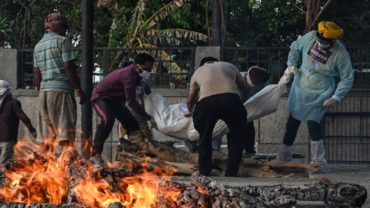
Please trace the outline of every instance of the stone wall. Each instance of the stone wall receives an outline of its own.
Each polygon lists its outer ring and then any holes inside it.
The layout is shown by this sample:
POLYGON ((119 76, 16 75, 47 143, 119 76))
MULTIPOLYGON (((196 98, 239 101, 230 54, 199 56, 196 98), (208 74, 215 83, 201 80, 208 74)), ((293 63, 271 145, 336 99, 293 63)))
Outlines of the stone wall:
MULTIPOLYGON (((279 108, 277 112, 255 121, 256 135, 256 140, 259 144, 259 151, 266 153, 276 153, 281 144, 283 135, 285 130, 285 125, 288 115, 284 108, 286 97, 282 97, 279 108)), ((22 103, 23 109, 31 119, 34 126, 37 126, 38 113, 38 104, 37 95, 34 90, 17 90, 14 94, 22 103)), ((170 104, 185 102, 187 94, 187 89, 153 89, 153 91, 165 96, 170 104)), ((304 155, 308 158, 308 137, 307 129, 304 123, 300 128, 294 148, 294 152, 304 155)), ((114 146, 118 144, 118 127, 117 122, 113 128, 112 133, 107 140, 104 147, 104 154, 107 159, 111 159, 114 158, 115 152, 114 146)), ((178 141, 175 139, 164 135, 157 131, 153 132, 155 139, 162 141, 170 140, 173 141, 178 141)), ((31 138, 27 130, 23 124, 21 123, 19 131, 19 138, 31 138)), ((81 112, 79 106, 78 111, 77 134, 77 140, 76 145, 78 148, 80 135, 80 120, 81 112)), ((97 124, 99 121, 94 111, 93 120, 93 133, 95 132, 97 124)))
POLYGON ((5 80, 7 80, 11 85, 12 90, 17 88, 17 50, 15 49, 0 49, 0 65, 1 63, 0 72, 0 79, 5 80))
MULTIPOLYGON (((0 49, 0 63, 2 63, 2 70, 0 70, 0 79, 8 80, 11 84, 13 93, 22 103, 23 109, 30 118, 34 126, 37 127, 38 117, 38 103, 36 91, 21 89, 15 90, 17 86, 17 50, 13 49, 0 49)), ((267 117, 266 118, 255 121, 256 130, 257 132, 256 139, 259 143, 259 149, 263 152, 276 152, 279 145, 280 145, 283 132, 284 132, 286 119, 286 114, 282 108, 278 112, 267 117)), ((187 94, 187 89, 153 89, 153 92, 158 92, 167 98, 170 104, 185 102, 187 94)), ((118 144, 118 126, 116 122, 111 134, 107 140, 104 147, 104 154, 108 160, 114 158, 114 146, 118 144)), ((200 47, 196 49, 195 66, 198 66, 201 59, 206 56, 220 57, 220 47, 200 47)), ((306 133, 303 131, 300 135, 296 146, 299 152, 308 152, 306 151, 302 151, 307 145, 307 141, 306 133)), ((29 139, 30 135, 24 125, 21 122, 19 130, 19 139, 29 139)), ((78 147, 81 134, 81 126, 80 124, 81 110, 80 105, 78 109, 77 136, 76 146, 78 147)), ((163 141, 169 140, 176 141, 175 139, 166 136, 155 130, 153 133, 156 139, 163 141)), ((99 120, 93 111, 93 135, 99 120)), ((286 102, 284 97, 282 103, 286 102)))

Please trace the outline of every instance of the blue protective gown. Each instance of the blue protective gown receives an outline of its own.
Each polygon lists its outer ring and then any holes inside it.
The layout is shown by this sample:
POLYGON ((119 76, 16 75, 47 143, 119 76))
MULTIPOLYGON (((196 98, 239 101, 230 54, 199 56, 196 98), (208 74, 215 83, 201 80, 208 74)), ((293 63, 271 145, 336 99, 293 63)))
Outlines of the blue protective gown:
POLYGON ((301 64, 294 78, 286 107, 293 117, 301 121, 311 120, 319 123, 323 116, 326 110, 323 106, 324 101, 332 96, 340 102, 351 88, 353 83, 353 78, 354 74, 349 54, 342 43, 337 39, 329 49, 319 49, 316 43, 316 31, 312 31, 297 39, 291 44, 287 64, 289 66, 298 66, 301 64), (335 90, 335 77, 339 77, 340 80, 335 90))

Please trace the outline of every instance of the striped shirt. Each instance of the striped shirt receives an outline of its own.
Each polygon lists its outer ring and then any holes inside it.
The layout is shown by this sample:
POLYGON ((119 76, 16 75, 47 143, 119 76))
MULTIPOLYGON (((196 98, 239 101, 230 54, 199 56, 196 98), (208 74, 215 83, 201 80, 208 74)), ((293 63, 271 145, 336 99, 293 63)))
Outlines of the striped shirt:
POLYGON ((35 47, 34 52, 34 66, 40 69, 42 76, 41 91, 49 91, 60 90, 69 92, 73 93, 73 88, 68 78, 65 73, 64 68, 64 63, 66 62, 75 60, 76 58, 72 50, 72 46, 71 42, 67 37, 59 35, 55 33, 50 32, 45 34, 35 47))

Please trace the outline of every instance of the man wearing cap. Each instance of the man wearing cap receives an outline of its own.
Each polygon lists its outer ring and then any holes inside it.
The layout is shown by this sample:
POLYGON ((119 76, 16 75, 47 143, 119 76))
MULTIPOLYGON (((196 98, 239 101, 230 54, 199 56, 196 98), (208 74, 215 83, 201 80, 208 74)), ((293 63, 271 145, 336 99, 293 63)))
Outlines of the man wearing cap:
POLYGON ((42 142, 49 141, 54 141, 58 144, 54 149, 54 153, 59 154, 63 151, 71 148, 75 139, 75 132, 77 117, 77 108, 74 94, 80 98, 80 104, 84 104, 86 99, 84 93, 81 88, 78 76, 74 64, 76 57, 72 49, 72 44, 70 39, 65 36, 68 29, 68 22, 65 16, 58 12, 52 12, 46 16, 44 23, 44 34, 42 38, 37 44, 34 49, 34 67, 35 87, 39 94, 39 136, 38 140, 42 142))
POLYGON ((22 110, 20 101, 19 101, 12 96, 10 89, 10 84, 4 80, 0 80, 0 164, 4 163, 11 159, 13 155, 13 149, 17 141, 18 134, 19 120, 23 122, 33 137, 36 137, 36 130, 31 123, 30 119, 22 110))
POLYGON ((291 161, 292 157, 292 146, 296 137, 298 128, 302 121, 307 122, 308 129, 311 141, 310 145, 311 149, 311 164, 317 167, 321 167, 326 165, 325 152, 323 140, 323 133, 320 127, 320 122, 323 117, 326 110, 341 101, 352 87, 354 74, 349 54, 343 44, 338 39, 343 35, 343 29, 334 22, 323 21, 318 24, 318 30, 309 32, 295 41, 291 44, 287 64, 288 66, 284 73, 283 78, 289 79, 294 77, 287 103, 286 108, 290 115, 286 124, 286 130, 283 140, 283 144, 278 155, 278 160, 285 161, 291 161), (339 77, 339 83, 336 85, 335 77, 339 77))
POLYGON ((199 154, 198 158, 199 172, 204 175, 210 175, 212 167, 212 133, 216 123, 220 119, 226 123, 231 132, 227 139, 228 147, 228 161, 225 176, 237 176, 239 165, 242 155, 243 145, 243 141, 246 137, 246 121, 247 113, 242 101, 244 100, 247 93, 247 87, 245 82, 238 69, 233 64, 225 62, 218 62, 217 58, 209 57, 204 57, 201 62, 201 66, 194 73, 191 79, 189 94, 187 100, 188 107, 190 114, 195 106, 193 116, 194 127, 199 133, 198 150, 199 154), (241 89, 243 93, 238 93, 241 89))

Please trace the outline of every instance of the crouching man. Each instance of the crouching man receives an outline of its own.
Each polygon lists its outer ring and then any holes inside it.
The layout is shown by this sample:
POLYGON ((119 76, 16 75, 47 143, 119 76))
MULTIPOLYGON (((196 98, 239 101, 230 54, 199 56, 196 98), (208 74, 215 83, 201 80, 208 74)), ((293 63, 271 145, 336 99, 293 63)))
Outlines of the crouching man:
POLYGON ((92 161, 98 166, 103 165, 104 162, 101 156, 105 141, 111 132, 115 119, 119 121, 125 129, 128 135, 130 142, 134 143, 142 143, 144 140, 144 135, 140 132, 139 123, 132 114, 127 106, 147 121, 151 121, 151 116, 147 114, 142 106, 137 102, 136 95, 137 86, 144 77, 151 72, 155 59, 148 54, 140 54, 135 57, 135 63, 114 71, 107 75, 102 82, 99 83, 92 93, 91 101, 95 110, 101 119, 96 131, 92 149, 92 161))

